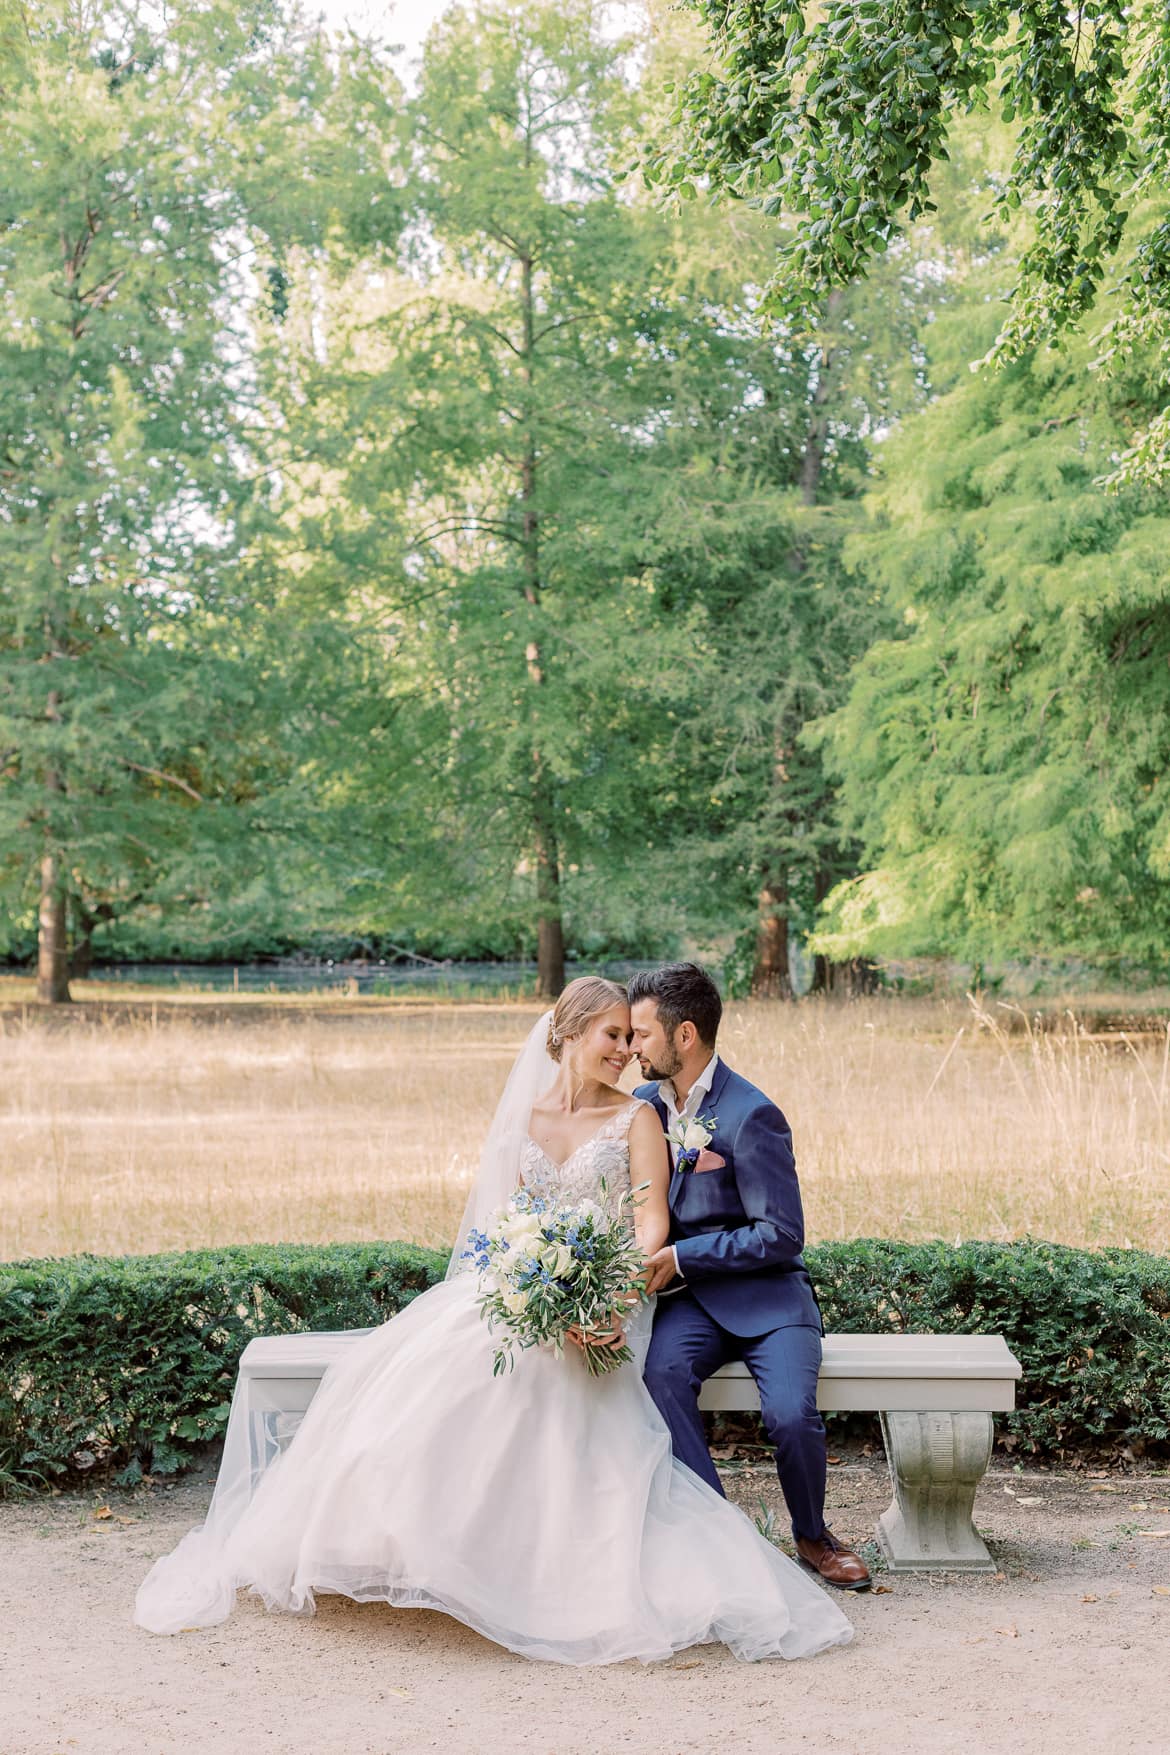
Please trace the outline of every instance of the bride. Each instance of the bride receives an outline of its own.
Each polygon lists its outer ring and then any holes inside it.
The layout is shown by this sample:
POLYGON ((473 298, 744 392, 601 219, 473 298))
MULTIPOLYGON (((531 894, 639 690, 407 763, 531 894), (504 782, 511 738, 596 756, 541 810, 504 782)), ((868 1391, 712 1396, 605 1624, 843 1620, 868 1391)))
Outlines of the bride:
MULTIPOLYGON (((648 1303, 615 1313, 608 1341, 625 1338, 634 1360, 595 1378, 575 1349, 521 1351, 511 1372, 492 1376, 493 1337, 477 1306, 478 1278, 461 1258, 467 1239, 521 1184, 570 1199, 617 1199, 632 1186, 649 1185, 634 1214, 638 1243, 649 1256, 668 1238, 668 1156, 654 1110, 617 1089, 631 1052, 625 989, 598 976, 573 980, 529 1037, 511 1072, 489 1133, 447 1278, 354 1344, 327 1372, 290 1445, 252 1485, 247 1452, 229 1437, 207 1520, 154 1565, 137 1594, 135 1620, 151 1632, 173 1633, 225 1620, 243 1586, 273 1609, 311 1614, 317 1591, 442 1611, 524 1657, 576 1664, 661 1660, 690 1645, 721 1640, 741 1659, 798 1658, 850 1640, 853 1628, 823 1589, 761 1536, 749 1519, 673 1456, 668 1431, 641 1379, 653 1314, 648 1303)), ((577 1346, 608 1343, 606 1335, 577 1336, 577 1346)))

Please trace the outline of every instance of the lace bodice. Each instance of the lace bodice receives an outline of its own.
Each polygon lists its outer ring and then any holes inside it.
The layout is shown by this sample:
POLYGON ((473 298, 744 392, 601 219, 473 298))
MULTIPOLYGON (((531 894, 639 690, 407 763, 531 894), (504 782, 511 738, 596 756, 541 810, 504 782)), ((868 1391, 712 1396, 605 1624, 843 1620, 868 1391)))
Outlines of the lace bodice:
POLYGON ((608 1204, 612 1209, 630 1187, 630 1158, 628 1136, 634 1113, 643 1106, 641 1100, 635 1099, 611 1115, 558 1166, 530 1136, 526 1140, 521 1157, 521 1180, 526 1187, 574 1203, 586 1199, 603 1200, 603 1180, 608 1204))

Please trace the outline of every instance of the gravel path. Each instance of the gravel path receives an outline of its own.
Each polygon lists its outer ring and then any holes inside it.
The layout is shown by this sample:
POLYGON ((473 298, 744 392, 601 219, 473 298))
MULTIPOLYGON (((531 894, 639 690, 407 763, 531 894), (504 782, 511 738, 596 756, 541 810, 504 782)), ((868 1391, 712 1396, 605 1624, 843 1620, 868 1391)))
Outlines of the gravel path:
MULTIPOLYGON (((996 1577, 884 1577, 881 1591, 842 1599, 857 1629, 853 1645, 804 1663, 741 1665, 720 1647, 700 1647, 663 1665, 577 1670, 519 1660, 442 1616, 324 1598, 312 1619, 270 1615, 246 1598, 226 1626, 169 1640, 145 1635, 130 1622, 133 1591, 152 1559, 201 1516, 211 1488, 206 1472, 164 1489, 75 1494, 0 1508, 0 1755, 397 1755, 437 1749, 447 1755, 603 1755, 632 1748, 671 1755, 733 1750, 739 1755, 879 1750, 938 1755, 1074 1755, 1098 1746, 1131 1755, 1163 1755, 1170 1746, 1170 1532, 1170 1505, 1170 1474, 1083 1477, 995 1468, 984 1485, 976 1515, 1002 1569, 996 1577)), ((839 1534, 863 1542, 889 1495, 882 1459, 853 1453, 831 1471, 831 1516, 839 1534)), ((773 1475, 750 1460, 727 1469, 728 1491, 753 1511, 762 1499, 781 1512, 773 1475)))

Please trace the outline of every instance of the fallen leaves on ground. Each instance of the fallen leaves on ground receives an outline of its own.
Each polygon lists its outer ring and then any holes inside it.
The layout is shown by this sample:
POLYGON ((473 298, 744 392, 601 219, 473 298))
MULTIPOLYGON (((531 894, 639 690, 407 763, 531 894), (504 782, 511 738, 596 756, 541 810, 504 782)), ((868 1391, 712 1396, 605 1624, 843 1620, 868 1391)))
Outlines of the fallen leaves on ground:
POLYGON ((110 1519, 114 1516, 111 1509, 108 1505, 104 1505, 95 1509, 92 1514, 95 1519, 102 1520, 110 1519))
POLYGON ((1019 1638, 1018 1627, 1014 1624, 993 1629, 995 1633, 1012 1638, 1019 1638))

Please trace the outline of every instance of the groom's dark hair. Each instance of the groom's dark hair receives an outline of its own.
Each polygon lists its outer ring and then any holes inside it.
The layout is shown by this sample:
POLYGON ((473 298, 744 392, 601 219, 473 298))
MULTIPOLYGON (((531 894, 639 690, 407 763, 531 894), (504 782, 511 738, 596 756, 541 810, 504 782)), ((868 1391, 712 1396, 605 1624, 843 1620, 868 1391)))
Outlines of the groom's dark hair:
POLYGON ((630 1005, 640 1000, 649 999, 655 1001, 657 1017, 671 1037, 683 1021, 692 1021, 704 1045, 714 1048, 722 1012, 722 1001, 716 984, 706 970, 694 963, 686 962, 666 965, 654 970, 638 972, 626 983, 630 1005))

